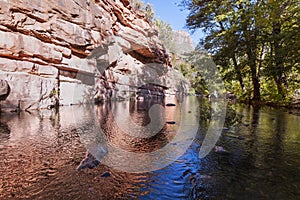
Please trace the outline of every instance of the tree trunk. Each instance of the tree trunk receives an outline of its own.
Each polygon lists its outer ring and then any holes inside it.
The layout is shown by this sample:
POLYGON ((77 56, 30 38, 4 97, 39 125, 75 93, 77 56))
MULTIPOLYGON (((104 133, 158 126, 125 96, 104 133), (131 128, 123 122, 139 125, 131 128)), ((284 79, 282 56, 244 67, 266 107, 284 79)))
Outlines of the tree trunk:
POLYGON ((286 96, 284 85, 285 84, 282 84, 286 82, 284 74, 285 68, 284 70, 284 65, 283 52, 281 51, 282 47, 281 43, 282 39, 280 35, 281 33, 281 29, 282 25, 280 20, 283 6, 278 2, 276 1, 270 0, 269 2, 274 8, 275 9, 271 12, 272 26, 272 45, 274 49, 274 53, 273 57, 274 63, 273 76, 277 87, 278 93, 284 100, 286 96))
POLYGON ((237 62, 235 55, 233 55, 232 58, 235 69, 237 76, 238 80, 240 84, 241 89, 244 90, 245 88, 243 81, 241 72, 240 67, 237 62))
POLYGON ((259 103, 260 101, 260 83, 257 70, 256 61, 256 57, 255 53, 251 48, 251 46, 248 46, 247 54, 249 62, 249 64, 251 71, 251 76, 253 87, 253 92, 254 90, 252 101, 255 103, 259 103))
POLYGON ((274 62, 275 66, 274 73, 275 71, 274 77, 273 75, 277 87, 278 93, 284 100, 286 96, 284 87, 283 82, 284 84, 284 66, 282 52, 280 52, 281 47, 282 49, 280 42, 280 38, 278 38, 278 34, 279 35, 281 31, 281 27, 279 23, 273 23, 273 37, 274 55, 274 62))
POLYGON ((255 75, 252 74, 252 79, 254 90, 254 95, 252 101, 253 99, 254 103, 259 103, 260 101, 260 85, 259 78, 255 75))

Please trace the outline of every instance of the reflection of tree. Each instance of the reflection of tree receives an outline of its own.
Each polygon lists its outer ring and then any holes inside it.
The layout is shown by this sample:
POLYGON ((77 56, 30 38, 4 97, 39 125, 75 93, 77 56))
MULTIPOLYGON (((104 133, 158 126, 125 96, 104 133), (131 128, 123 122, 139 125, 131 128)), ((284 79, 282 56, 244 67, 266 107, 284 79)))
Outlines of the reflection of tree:
POLYGON ((235 108, 235 105, 231 104, 228 104, 226 111, 226 114, 225 127, 231 127, 229 126, 239 125, 237 124, 241 123, 242 117, 242 115, 237 112, 235 108))
POLYGON ((247 159, 249 163, 249 166, 253 165, 260 155, 259 156, 256 152, 258 147, 257 148, 258 139, 257 134, 257 130, 259 122, 260 116, 260 108, 256 106, 248 106, 246 112, 247 114, 248 112, 248 116, 247 116, 251 123, 249 124, 244 124, 244 126, 248 126, 249 125, 249 131, 251 139, 248 143, 248 146, 246 150, 248 150, 247 155, 247 159))
POLYGON ((275 134, 273 138, 274 143, 274 148, 275 152, 278 156, 278 154, 282 154, 283 152, 283 143, 282 145, 283 139, 283 135, 281 134, 285 133, 286 127, 286 116, 281 113, 277 113, 275 120, 275 125, 276 123, 275 130, 275 134))
POLYGON ((220 74, 218 69, 213 60, 209 55, 204 52, 197 50, 189 53, 185 63, 182 63, 177 67, 182 74, 183 74, 185 78, 189 79, 191 86, 197 94, 213 95, 217 97, 221 97, 225 91, 225 88, 223 80, 220 74))
POLYGON ((270 118, 268 119, 270 123, 269 126, 269 127, 273 127, 272 136, 272 141, 270 141, 270 145, 271 145, 273 151, 268 153, 275 155, 276 155, 277 159, 276 158, 276 163, 281 163, 281 162, 283 158, 284 149, 283 144, 284 137, 283 136, 286 130, 286 125, 287 123, 285 114, 281 112, 276 112, 275 116, 274 118, 270 118))
POLYGON ((59 109, 53 109, 55 110, 51 110, 50 122, 53 127, 57 130, 61 129, 60 128, 60 114, 59 109))
MULTIPOLYGON (((221 117, 220 116, 220 115, 225 108, 222 106, 226 105, 226 117, 224 126, 226 127, 230 127, 231 126, 236 125, 241 122, 241 120, 242 116, 234 109, 235 105, 231 104, 223 103, 222 104, 218 106, 218 110, 216 110, 215 116, 221 117)), ((200 116, 200 124, 203 128, 207 129, 210 124, 210 123, 212 116, 212 102, 210 101, 206 98, 199 98, 200 116)))
POLYGON ((211 117, 211 104, 207 99, 201 98, 201 99, 199 98, 200 117, 199 120, 200 118, 200 126, 206 129, 207 129, 209 124, 209 120, 211 117))

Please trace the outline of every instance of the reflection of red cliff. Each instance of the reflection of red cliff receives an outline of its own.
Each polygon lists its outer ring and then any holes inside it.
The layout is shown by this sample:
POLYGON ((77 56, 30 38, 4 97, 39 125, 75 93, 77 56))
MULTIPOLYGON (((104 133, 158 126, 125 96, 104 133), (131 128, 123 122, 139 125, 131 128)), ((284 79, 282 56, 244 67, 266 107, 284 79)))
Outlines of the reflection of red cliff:
MULTIPOLYGON (((173 125, 165 125, 160 132, 158 132, 155 136, 148 138, 138 138, 131 135, 125 132, 118 125, 114 119, 114 116, 111 112, 113 111, 106 112, 108 111, 105 105, 97 107, 97 116, 102 130, 105 130, 105 134, 107 138, 109 143, 125 150, 132 152, 152 152, 161 148, 168 143, 176 132, 177 127, 173 125)), ((149 117, 148 112, 151 106, 152 101, 152 105, 158 103, 157 101, 149 100, 150 101, 138 102, 140 101, 123 102, 124 106, 118 106, 118 109, 125 109, 119 112, 129 112, 131 117, 132 121, 138 125, 142 126, 146 126, 150 121, 149 117)), ((173 119, 172 115, 176 115, 175 111, 171 108, 166 108, 166 115, 173 119)))
POLYGON ((169 88, 161 85, 155 84, 148 83, 150 84, 146 84, 139 87, 138 90, 137 95, 138 99, 149 99, 154 98, 163 99, 165 96, 165 90, 169 88))
POLYGON ((78 172, 76 168, 84 157, 86 153, 86 149, 74 127, 81 128, 90 121, 83 120, 81 125, 78 121, 70 120, 75 112, 82 116, 89 112, 82 106, 64 107, 60 108, 60 113, 55 113, 59 116, 52 120, 50 115, 55 112, 47 110, 43 110, 39 113, 35 112, 21 112, 20 115, 12 114, 5 114, 1 115, 0 130, 0 144, 1 148, 0 155, 1 160, 0 165, 1 176, 0 177, 0 199, 60 199, 64 198, 71 199, 123 199, 129 188, 136 188, 129 193, 139 195, 141 187, 152 179, 149 174, 133 174, 116 171, 104 165, 99 165, 92 170, 88 169, 78 172), (107 178, 100 176, 109 171, 112 176, 107 178))

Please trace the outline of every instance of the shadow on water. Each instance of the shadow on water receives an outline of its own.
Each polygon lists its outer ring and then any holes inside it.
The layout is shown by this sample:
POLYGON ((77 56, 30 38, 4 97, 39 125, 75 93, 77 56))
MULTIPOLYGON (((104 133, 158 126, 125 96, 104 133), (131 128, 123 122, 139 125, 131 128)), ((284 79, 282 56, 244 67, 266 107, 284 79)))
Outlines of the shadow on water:
POLYGON ((10 135, 10 129, 7 124, 0 121, 0 144, 4 141, 9 139, 10 135))
MULTIPOLYGON (((93 107, 81 106, 63 107, 57 112, 47 110, 17 115, 1 115, 0 132, 0 199, 146 199, 235 199, 298 199, 300 188, 299 168, 300 164, 300 154, 299 143, 300 139, 299 126, 300 117, 281 110, 265 107, 258 109, 248 106, 234 104, 228 105, 225 126, 216 145, 225 149, 226 153, 214 150, 200 160, 199 151, 209 125, 211 110, 210 103, 204 99, 198 99, 194 102, 199 103, 201 116, 199 122, 200 126, 195 140, 187 151, 171 165, 155 171, 142 173, 127 173, 118 171, 99 162, 90 167, 86 167, 78 171, 77 167, 85 164, 84 159, 96 160, 87 152, 85 140, 97 137, 97 133, 90 133, 95 122, 104 130, 105 142, 122 148, 132 152, 152 152, 165 146, 175 135, 180 122, 178 106, 168 107, 165 114, 158 115, 159 120, 177 122, 173 124, 165 123, 159 133, 149 138, 138 139, 124 131, 126 124, 116 125, 115 120, 116 113, 128 113, 134 123, 143 126, 149 123, 148 109, 155 104, 164 105, 169 102, 122 102, 106 103, 93 107)), ((189 110, 190 115, 195 111, 189 110)))

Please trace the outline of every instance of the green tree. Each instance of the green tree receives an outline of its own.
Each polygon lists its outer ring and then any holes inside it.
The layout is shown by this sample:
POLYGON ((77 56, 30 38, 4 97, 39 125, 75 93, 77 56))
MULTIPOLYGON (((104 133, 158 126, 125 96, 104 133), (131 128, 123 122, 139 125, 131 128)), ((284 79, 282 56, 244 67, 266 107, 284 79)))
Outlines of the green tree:
POLYGON ((299 43, 299 10, 299 1, 287 0, 278 1, 274 0, 269 0, 266 4, 265 8, 267 15, 264 17, 268 20, 264 22, 264 35, 267 39, 269 50, 267 57, 268 61, 268 65, 265 69, 266 75, 273 77, 274 81, 276 84, 279 97, 285 99, 288 91, 288 79, 289 75, 292 71, 293 67, 299 62, 299 43))
POLYGON ((156 27, 157 25, 159 38, 161 40, 165 47, 165 48, 169 50, 170 52, 175 53, 176 49, 173 38, 173 30, 170 24, 159 19, 156 19, 155 22, 156 27))
POLYGON ((245 88, 242 73, 242 67, 247 65, 250 69, 253 91, 253 100, 258 101, 260 100, 260 92, 259 73, 257 61, 257 51, 258 47, 257 38, 257 31, 253 17, 255 10, 254 4, 249 1, 226 1, 222 0, 220 1, 212 0, 214 1, 207 0, 183 1, 183 5, 187 6, 190 11, 187 21, 187 26, 192 29, 202 28, 208 36, 203 40, 202 44, 206 50, 212 54, 214 59, 218 65, 220 65, 225 68, 231 65, 234 69, 230 79, 236 78, 239 81, 241 89, 245 88))
POLYGON ((295 81, 290 79, 295 76, 295 72, 299 66, 299 1, 293 0, 256 0, 252 1, 246 0, 183 0, 182 5, 190 11, 187 21, 187 25, 190 29, 194 30, 199 28, 204 30, 206 37, 200 42, 199 46, 211 53, 215 61, 219 66, 223 73, 224 79, 229 83, 239 82, 239 89, 245 93, 247 98, 251 95, 251 99, 257 102, 261 101, 261 93, 265 94, 266 86, 274 84, 277 86, 277 95, 284 99, 291 86, 296 84, 288 84, 295 81))

